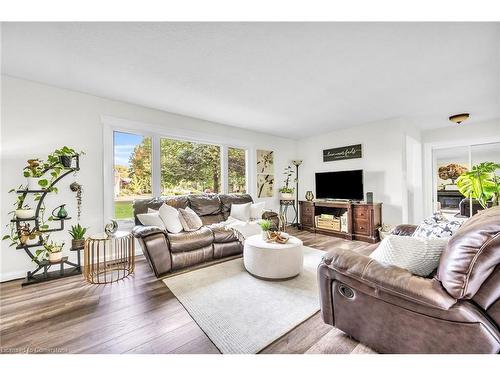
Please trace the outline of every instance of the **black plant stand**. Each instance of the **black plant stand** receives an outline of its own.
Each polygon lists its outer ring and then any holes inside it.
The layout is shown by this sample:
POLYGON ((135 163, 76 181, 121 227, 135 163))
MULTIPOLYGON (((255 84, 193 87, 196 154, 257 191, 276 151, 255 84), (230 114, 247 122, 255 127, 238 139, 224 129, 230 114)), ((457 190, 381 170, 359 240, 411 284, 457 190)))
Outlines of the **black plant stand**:
MULTIPOLYGON (((21 223, 26 222, 34 222, 34 229, 40 233, 39 240, 36 244, 22 244, 17 246, 16 249, 23 249, 30 258, 37 266, 35 270, 27 272, 27 275, 22 285, 23 286, 70 276, 83 273, 80 261, 80 251, 84 248, 71 248, 70 251, 76 251, 78 255, 78 263, 69 262, 67 257, 63 257, 59 262, 51 262, 47 260, 42 261, 37 259, 30 249, 43 247, 43 233, 60 231, 64 230, 65 225, 65 221, 70 220, 71 216, 63 219, 58 218, 54 218, 53 222, 59 222, 59 228, 43 229, 40 228, 40 211, 44 200, 48 193, 52 193, 52 188, 63 178, 69 174, 74 172, 79 171, 79 156, 76 155, 71 158, 74 159, 74 166, 67 168, 62 168, 64 172, 46 188, 38 190, 19 190, 15 193, 22 195, 21 204, 25 199, 28 194, 39 194, 39 198, 34 217, 26 219, 14 219, 10 221, 15 223, 19 238, 21 237, 21 223), (54 266, 58 266, 59 270, 49 272, 50 268, 54 266), (69 268, 64 268, 64 265, 69 265, 69 268)), ((58 164, 53 164, 44 170, 45 173, 55 168, 58 164)))

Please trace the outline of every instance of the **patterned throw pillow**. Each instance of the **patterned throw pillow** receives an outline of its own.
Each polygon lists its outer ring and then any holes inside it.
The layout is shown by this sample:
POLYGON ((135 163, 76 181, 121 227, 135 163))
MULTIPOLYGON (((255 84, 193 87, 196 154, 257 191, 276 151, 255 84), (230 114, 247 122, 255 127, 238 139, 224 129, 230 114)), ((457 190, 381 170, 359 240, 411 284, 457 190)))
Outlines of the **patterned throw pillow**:
POLYGON ((407 270, 413 274, 426 277, 438 267, 441 254, 449 239, 428 239, 411 237, 405 236, 389 235, 380 244, 377 249, 369 256, 379 262, 399 267, 407 270))
POLYGON ((413 235, 413 237, 430 239, 437 238, 449 238, 459 229, 463 222, 458 220, 448 220, 443 214, 438 212, 432 216, 423 220, 421 224, 418 226, 413 235))
POLYGON ((186 209, 179 208, 179 218, 181 223, 184 230, 185 231, 195 231, 201 228, 203 224, 200 218, 191 208, 187 207, 186 209))

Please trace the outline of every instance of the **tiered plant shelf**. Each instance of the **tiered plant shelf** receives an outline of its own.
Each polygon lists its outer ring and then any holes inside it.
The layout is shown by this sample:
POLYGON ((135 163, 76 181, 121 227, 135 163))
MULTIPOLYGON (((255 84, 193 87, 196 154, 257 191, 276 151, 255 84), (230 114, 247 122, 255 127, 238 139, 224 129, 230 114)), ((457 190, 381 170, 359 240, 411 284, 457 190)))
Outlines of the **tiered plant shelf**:
MULTIPOLYGON (((40 194, 38 199, 34 217, 24 219, 16 218, 10 221, 16 224, 16 228, 19 238, 21 237, 22 222, 34 222, 34 229, 39 233, 38 238, 38 242, 34 244, 19 244, 15 249, 23 249, 25 252, 36 265, 36 269, 32 271, 28 271, 22 286, 74 275, 82 273, 80 258, 80 252, 83 248, 69 249, 72 251, 76 251, 78 255, 78 263, 69 262, 68 257, 63 257, 59 262, 51 262, 47 260, 39 260, 32 251, 32 249, 43 247, 44 241, 42 237, 44 233, 63 231, 65 227, 65 221, 71 220, 71 217, 59 218, 54 217, 51 221, 59 223, 59 227, 46 229, 42 228, 42 219, 41 214, 45 197, 52 192, 56 184, 66 176, 79 170, 79 155, 73 155, 71 162, 71 167, 63 168, 61 173, 47 188, 34 190, 24 189, 26 190, 17 190, 16 193, 20 195, 23 203, 29 194, 40 194), (54 266, 59 266, 57 271, 48 271, 54 266), (71 266, 65 268, 65 264, 71 266)), ((43 173, 48 172, 56 167, 60 168, 60 164, 52 164, 45 169, 43 173)))

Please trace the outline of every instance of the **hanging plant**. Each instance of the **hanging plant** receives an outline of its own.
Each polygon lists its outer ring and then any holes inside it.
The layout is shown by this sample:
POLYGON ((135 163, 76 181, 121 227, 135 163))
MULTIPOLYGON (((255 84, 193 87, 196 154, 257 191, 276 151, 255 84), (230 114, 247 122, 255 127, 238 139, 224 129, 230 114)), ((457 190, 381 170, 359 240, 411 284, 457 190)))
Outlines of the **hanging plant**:
POLYGON ((78 184, 77 182, 73 182, 70 186, 71 191, 76 192, 77 208, 77 222, 81 221, 80 220, 81 212, 82 198, 83 190, 82 185, 78 184))

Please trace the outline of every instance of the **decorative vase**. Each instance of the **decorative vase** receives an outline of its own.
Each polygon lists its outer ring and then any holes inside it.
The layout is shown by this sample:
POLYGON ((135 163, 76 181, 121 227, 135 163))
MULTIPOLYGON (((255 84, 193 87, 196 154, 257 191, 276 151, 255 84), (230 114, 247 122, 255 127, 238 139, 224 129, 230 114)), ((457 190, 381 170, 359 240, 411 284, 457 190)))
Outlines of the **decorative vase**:
POLYGON ((65 204, 64 204, 55 208, 52 212, 52 216, 62 219, 66 218, 68 215, 68 214, 65 208, 65 204), (59 209, 56 214, 55 211, 58 209, 59 209))
POLYGON ((294 197, 293 193, 282 193, 284 192, 280 193, 281 195, 281 199, 284 200, 293 200, 294 198, 294 197))
POLYGON ((15 212, 16 218, 21 219, 29 219, 35 217, 35 209, 16 209, 15 212))
POLYGON ((70 168, 71 166, 72 161, 72 157, 70 156, 60 156, 59 159, 60 159, 60 163, 66 168, 70 168))
POLYGON ((30 190, 40 190, 41 188, 38 182, 41 178, 29 177, 27 177, 27 189, 30 190))
POLYGON ((307 201, 313 201, 314 197, 314 195, 312 191, 307 191, 305 197, 307 201))
POLYGON ((62 249, 61 251, 55 252, 50 252, 49 255, 49 261, 52 263, 58 262, 62 260, 62 249))
POLYGON ((74 249, 83 248, 85 243, 85 239, 72 239, 72 247, 73 251, 74 249))

